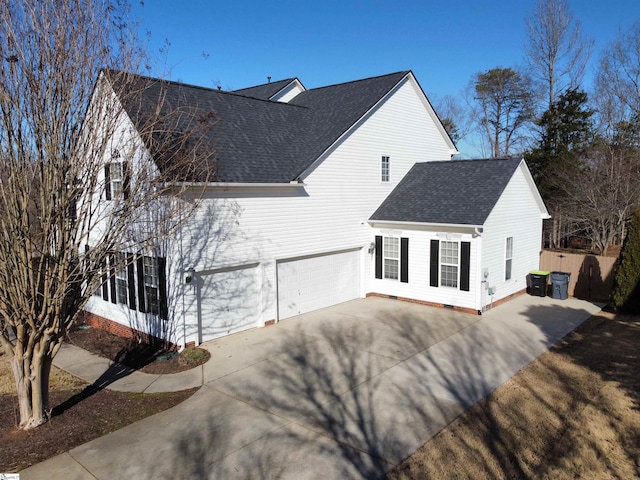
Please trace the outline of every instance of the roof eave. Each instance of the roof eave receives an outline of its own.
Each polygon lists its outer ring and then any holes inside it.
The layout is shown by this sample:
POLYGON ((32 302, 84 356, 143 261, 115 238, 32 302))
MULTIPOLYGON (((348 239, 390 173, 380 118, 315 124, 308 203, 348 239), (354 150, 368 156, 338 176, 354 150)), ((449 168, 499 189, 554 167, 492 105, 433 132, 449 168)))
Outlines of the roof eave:
POLYGON ((467 224, 441 223, 435 222, 421 222, 403 221, 389 220, 373 219, 369 219, 367 222, 372 226, 377 224, 384 225, 403 225, 410 226, 433 227, 465 228, 472 229, 482 229, 485 225, 467 224))

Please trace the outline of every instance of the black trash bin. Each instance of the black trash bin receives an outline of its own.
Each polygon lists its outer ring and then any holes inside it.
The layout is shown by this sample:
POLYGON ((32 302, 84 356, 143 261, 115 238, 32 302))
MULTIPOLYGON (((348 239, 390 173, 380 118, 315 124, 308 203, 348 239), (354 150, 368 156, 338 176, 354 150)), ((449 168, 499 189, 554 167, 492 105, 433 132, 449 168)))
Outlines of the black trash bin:
POLYGON ((537 270, 529 272, 530 282, 530 289, 529 293, 533 296, 545 297, 547 292, 547 288, 548 278, 550 272, 537 270))
POLYGON ((552 289, 552 298, 557 299, 563 300, 568 298, 568 287, 570 280, 570 273, 555 271, 550 274, 552 289))

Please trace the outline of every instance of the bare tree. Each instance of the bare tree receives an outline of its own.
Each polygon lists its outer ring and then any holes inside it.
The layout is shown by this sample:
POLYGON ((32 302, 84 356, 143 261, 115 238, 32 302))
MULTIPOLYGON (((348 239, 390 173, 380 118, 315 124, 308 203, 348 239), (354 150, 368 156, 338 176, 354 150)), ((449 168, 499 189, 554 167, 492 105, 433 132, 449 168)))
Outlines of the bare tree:
POLYGON ((583 159, 584 166, 578 169, 565 169, 559 170, 555 181, 564 194, 563 214, 591 240, 593 246, 601 255, 605 255, 610 246, 623 240, 627 224, 635 211, 640 207, 640 159, 636 151, 631 151, 602 142, 590 149, 583 159))
POLYGON ((50 365, 71 325, 77 320, 89 298, 103 282, 136 258, 137 253, 156 249, 178 224, 176 211, 188 204, 177 199, 174 180, 194 179, 206 182, 209 163, 203 142, 214 118, 207 112, 177 108, 165 96, 164 82, 126 73, 140 71, 145 58, 129 22, 127 3, 104 0, 27 0, 0 4, 0 342, 10 358, 18 395, 21 429, 33 428, 47 421, 50 365))
POLYGON ((570 89, 579 87, 592 52, 594 43, 592 39, 582 34, 580 21, 574 18, 569 9, 567 0, 538 0, 537 5, 526 21, 528 33, 525 49, 526 60, 532 78, 544 87, 546 100, 545 109, 551 106, 557 99, 558 93, 570 89))
POLYGON ((472 106, 463 104, 465 103, 452 95, 446 95, 443 97, 430 96, 434 105, 435 110, 453 141, 457 142, 465 138, 476 128, 474 124, 475 122, 474 111, 472 106))
POLYGON ((597 98, 601 98, 600 102, 603 119, 609 126, 624 121, 628 121, 631 117, 640 118, 640 21, 637 21, 628 31, 623 33, 603 51, 599 61, 599 67, 597 71, 596 84, 597 98))
POLYGON ((495 158, 512 154, 514 146, 518 145, 522 139, 520 133, 523 128, 533 117, 533 110, 531 86, 528 78, 510 68, 495 68, 486 72, 477 74, 474 83, 476 98, 479 108, 479 116, 478 120, 490 146, 491 156, 495 158))

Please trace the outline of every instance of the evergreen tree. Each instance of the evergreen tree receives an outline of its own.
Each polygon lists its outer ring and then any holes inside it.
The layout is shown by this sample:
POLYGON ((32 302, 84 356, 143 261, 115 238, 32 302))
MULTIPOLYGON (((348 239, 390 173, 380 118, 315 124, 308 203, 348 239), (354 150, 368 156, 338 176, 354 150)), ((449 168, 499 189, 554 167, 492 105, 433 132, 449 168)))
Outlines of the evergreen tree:
POLYGON ((557 192, 554 185, 558 170, 570 170, 580 167, 580 156, 594 138, 592 117, 594 112, 587 108, 588 97, 586 93, 574 88, 565 91, 542 116, 536 123, 541 129, 541 136, 538 146, 526 155, 527 162, 542 194, 546 201, 552 203, 556 200, 557 192))
POLYGON ((614 307, 620 312, 636 314, 640 314, 640 209, 635 214, 632 221, 619 258, 614 278, 614 287, 612 297, 614 307))

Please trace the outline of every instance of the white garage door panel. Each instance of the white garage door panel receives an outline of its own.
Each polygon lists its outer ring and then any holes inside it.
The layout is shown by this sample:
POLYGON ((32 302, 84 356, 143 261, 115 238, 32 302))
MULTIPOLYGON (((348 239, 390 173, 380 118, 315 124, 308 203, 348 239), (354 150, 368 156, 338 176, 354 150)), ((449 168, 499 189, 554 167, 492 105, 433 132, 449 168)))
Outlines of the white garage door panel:
POLYGON ((333 305, 360 297, 360 250, 354 250, 336 253, 322 255, 278 263, 277 271, 278 279, 278 300, 279 318, 281 319, 333 305))
POLYGON ((219 272, 201 276, 202 282, 200 289, 200 323, 202 330, 202 341, 210 340, 218 337, 250 328, 255 327, 258 319, 258 310, 259 295, 257 284, 257 267, 251 267, 219 272))

